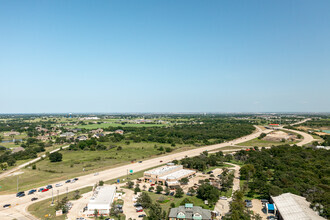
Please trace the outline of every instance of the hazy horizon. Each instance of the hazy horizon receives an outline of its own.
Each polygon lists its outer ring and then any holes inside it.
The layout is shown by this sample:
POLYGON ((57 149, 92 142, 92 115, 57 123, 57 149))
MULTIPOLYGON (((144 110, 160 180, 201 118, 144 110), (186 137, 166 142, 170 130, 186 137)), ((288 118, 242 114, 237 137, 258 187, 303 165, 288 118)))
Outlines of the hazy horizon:
POLYGON ((330 1, 322 0, 315 2, 305 0, 299 1, 261 1, 257 0, 249 1, 149 1, 26 1, 0 1, 0 23, 1 27, 0 42, 0 113, 18 113, 113 112, 310 112, 330 112, 330 12, 330 1))

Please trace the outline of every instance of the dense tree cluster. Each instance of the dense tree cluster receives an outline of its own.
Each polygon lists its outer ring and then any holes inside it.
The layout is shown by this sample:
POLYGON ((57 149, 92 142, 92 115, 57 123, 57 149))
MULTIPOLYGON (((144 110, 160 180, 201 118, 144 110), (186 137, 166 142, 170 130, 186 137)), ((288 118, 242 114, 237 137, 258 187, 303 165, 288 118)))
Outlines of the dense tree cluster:
POLYGON ((252 133, 255 128, 249 123, 245 121, 233 120, 218 120, 214 119, 206 122, 196 123, 186 123, 181 125, 177 125, 170 127, 126 127, 125 132, 131 133, 126 138, 135 142, 139 142, 143 141, 148 142, 153 142, 175 144, 199 144, 204 145, 220 143, 240 137, 252 133))
POLYGON ((330 218, 330 187, 329 189, 330 180, 329 176, 330 170, 330 151, 322 149, 316 150, 309 148, 304 148, 296 146, 283 145, 274 147, 270 149, 265 149, 253 151, 241 151, 235 154, 235 158, 245 163, 241 170, 241 179, 247 180, 247 186, 249 190, 248 195, 258 194, 265 198, 269 198, 270 195, 276 196, 286 192, 290 192, 304 197, 311 202, 312 206, 320 211, 320 215, 330 218))
POLYGON ((206 151, 202 154, 198 156, 192 157, 189 158, 189 157, 183 159, 179 161, 173 161, 174 163, 178 163, 182 164, 185 168, 195 169, 200 171, 204 171, 206 169, 211 166, 218 166, 223 165, 223 162, 226 161, 225 157, 224 157, 222 152, 220 151, 215 154, 211 154, 209 157, 206 151))

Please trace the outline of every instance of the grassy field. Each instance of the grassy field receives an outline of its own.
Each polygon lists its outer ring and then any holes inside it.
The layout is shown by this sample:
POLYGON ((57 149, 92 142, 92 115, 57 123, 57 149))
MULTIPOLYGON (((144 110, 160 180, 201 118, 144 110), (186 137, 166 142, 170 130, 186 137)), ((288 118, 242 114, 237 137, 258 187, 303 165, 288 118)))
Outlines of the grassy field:
MULTIPOLYGON (((110 168, 126 164, 133 160, 142 160, 146 158, 151 159, 149 158, 154 157, 161 152, 154 148, 155 143, 131 143, 130 145, 120 144, 123 149, 121 150, 114 149, 102 151, 69 151, 67 150, 63 151, 63 162, 52 163, 46 158, 37 163, 36 162, 37 169, 33 171, 30 167, 20 170, 25 173, 19 174, 20 191, 43 186, 50 183, 72 178, 90 173, 96 172, 110 168)), ((0 194, 6 194, 16 192, 16 188, 17 176, 12 176, 0 180, 0 187, 1 185, 0 194)), ((177 146, 171 149, 176 149, 175 152, 191 149, 191 147, 177 146)), ((171 146, 168 144, 161 144, 165 147, 171 146)))
POLYGON ((293 141, 279 142, 263 140, 261 140, 257 138, 256 138, 254 139, 253 139, 249 141, 238 144, 240 146, 248 146, 255 147, 253 146, 262 147, 268 147, 280 145, 287 144, 291 144, 298 143, 295 141, 294 143, 293 141))
POLYGON ((67 128, 71 128, 90 129, 96 129, 101 128, 116 127, 120 126, 123 127, 156 127, 167 126, 164 124, 133 124, 129 123, 122 125, 124 124, 119 123, 115 123, 111 122, 112 123, 93 124, 83 125, 71 126, 67 126, 67 128))
POLYGON ((162 209, 168 212, 170 207, 171 207, 171 203, 174 203, 176 208, 177 207, 181 205, 179 204, 186 198, 188 198, 194 205, 195 206, 200 206, 203 208, 208 209, 212 209, 215 207, 213 206, 209 207, 209 206, 204 204, 203 200, 198 198, 195 196, 189 196, 185 195, 181 198, 176 198, 173 196, 168 196, 160 194, 157 194, 153 192, 147 192, 151 198, 153 202, 157 202, 161 205, 162 209), (160 197, 163 202, 159 202, 160 197))
MULTIPOLYGON (((39 219, 49 219, 62 220, 66 219, 66 215, 58 216, 56 218, 55 213, 55 206, 50 206, 51 204, 52 199, 50 198, 51 199, 44 200, 33 204, 28 207, 28 211, 39 219), (46 217, 46 215, 50 216, 51 217, 46 217)), ((88 192, 92 190, 92 187, 87 187, 79 190, 80 195, 88 192)), ((74 191, 68 193, 68 199, 70 200, 74 200, 74 196, 75 192, 74 191)), ((63 199, 66 195, 67 194, 63 194, 59 196, 59 200, 63 199)), ((57 201, 57 196, 54 196, 54 202, 56 205, 57 201)))

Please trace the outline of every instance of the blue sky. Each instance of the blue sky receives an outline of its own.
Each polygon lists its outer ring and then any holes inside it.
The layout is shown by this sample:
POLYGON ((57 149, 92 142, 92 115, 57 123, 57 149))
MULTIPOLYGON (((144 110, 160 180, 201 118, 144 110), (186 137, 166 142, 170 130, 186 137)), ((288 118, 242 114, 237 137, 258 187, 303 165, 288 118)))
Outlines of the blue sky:
POLYGON ((313 1, 295 0, 254 1, 204 0, 134 1, 32 1, 0 0, 0 113, 69 112, 282 112, 330 112, 330 1, 326 0, 313 1))

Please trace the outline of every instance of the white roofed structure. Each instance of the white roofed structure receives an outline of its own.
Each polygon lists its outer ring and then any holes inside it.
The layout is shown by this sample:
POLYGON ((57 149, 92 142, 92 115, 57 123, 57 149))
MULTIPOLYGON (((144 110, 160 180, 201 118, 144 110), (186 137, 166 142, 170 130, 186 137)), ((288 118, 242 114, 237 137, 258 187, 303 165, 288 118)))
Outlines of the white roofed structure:
POLYGON ((108 186, 101 186, 97 187, 87 206, 87 216, 94 216, 95 209, 96 210, 98 210, 98 214, 101 215, 109 215, 110 213, 111 206, 116 194, 116 186, 112 185, 108 186))
POLYGON ((310 203, 303 197, 290 193, 286 193, 275 197, 271 197, 273 201, 276 206, 280 219, 287 220, 324 220, 324 218, 320 216, 310 208, 310 203))

